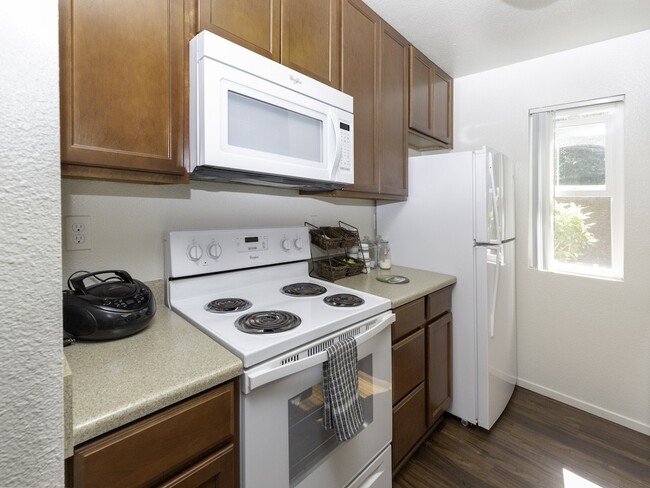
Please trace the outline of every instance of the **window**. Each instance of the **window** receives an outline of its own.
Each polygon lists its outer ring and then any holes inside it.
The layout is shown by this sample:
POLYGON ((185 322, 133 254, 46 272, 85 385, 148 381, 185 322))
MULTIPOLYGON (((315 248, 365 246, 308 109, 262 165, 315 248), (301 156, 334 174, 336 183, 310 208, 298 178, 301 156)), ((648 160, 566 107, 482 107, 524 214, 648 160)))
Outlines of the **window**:
POLYGON ((532 110, 530 114, 531 186, 530 265, 536 269, 623 280, 623 96, 598 100, 532 110))

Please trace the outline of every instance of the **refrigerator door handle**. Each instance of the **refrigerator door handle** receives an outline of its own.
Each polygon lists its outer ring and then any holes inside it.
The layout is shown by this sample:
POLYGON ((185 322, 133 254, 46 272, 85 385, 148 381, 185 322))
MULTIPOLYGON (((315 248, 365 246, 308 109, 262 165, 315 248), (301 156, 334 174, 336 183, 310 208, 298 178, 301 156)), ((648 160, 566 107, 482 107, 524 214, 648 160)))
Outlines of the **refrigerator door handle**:
POLYGON ((499 278, 501 266, 502 250, 501 246, 496 248, 496 267, 494 279, 493 294, 491 298, 490 319, 489 327, 489 331, 490 337, 494 337, 495 333, 495 323, 496 307, 498 294, 499 278))
POLYGON ((492 202, 494 215, 494 219, 496 231, 496 238, 497 242, 501 242, 503 236, 502 235, 500 218, 500 214, 497 197, 497 188, 495 183, 494 170, 494 163, 493 161, 489 168, 489 173, 491 189, 492 202))

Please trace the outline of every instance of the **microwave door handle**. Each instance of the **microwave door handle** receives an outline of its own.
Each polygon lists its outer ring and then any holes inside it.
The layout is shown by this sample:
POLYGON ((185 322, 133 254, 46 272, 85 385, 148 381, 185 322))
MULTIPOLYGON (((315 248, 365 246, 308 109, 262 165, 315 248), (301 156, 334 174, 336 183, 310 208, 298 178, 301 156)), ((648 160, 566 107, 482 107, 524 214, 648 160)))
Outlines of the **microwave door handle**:
POLYGON ((330 113, 329 117, 328 117, 331 123, 335 141, 335 152, 330 177, 333 181, 337 173, 341 158, 342 148, 342 140, 340 132, 337 127, 336 119, 334 114, 330 113))

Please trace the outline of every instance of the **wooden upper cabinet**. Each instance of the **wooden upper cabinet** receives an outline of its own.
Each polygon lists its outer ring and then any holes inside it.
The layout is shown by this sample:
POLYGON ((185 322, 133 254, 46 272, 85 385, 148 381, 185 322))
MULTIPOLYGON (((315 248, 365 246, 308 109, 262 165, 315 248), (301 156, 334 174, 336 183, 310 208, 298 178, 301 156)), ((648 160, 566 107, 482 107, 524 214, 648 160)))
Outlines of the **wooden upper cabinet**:
POLYGON ((452 98, 453 94, 453 83, 452 78, 436 66, 435 70, 433 84, 433 122, 434 130, 433 137, 438 140, 450 146, 452 145, 452 124, 453 102, 452 98))
POLYGON ((324 83, 339 88, 339 51, 340 47, 339 12, 339 0, 198 0, 198 31, 207 30, 324 83))
POLYGON ((160 2, 152 0, 133 2, 125 0, 60 0, 60 90, 62 175, 122 180, 175 183, 187 180, 187 173, 183 164, 184 65, 184 15, 183 2, 160 2))
POLYGON ((260 54, 276 61, 280 61, 280 15, 281 9, 280 0, 199 0, 198 15, 198 31, 207 30, 260 54))
POLYGON ((354 97, 354 149, 355 183, 331 194, 352 197, 393 200, 404 200, 407 193, 407 152, 408 54, 408 42, 360 0, 343 0, 341 16, 341 90, 354 97))
POLYGON ((383 22, 381 40, 380 83, 381 92, 380 103, 380 123, 379 142, 380 174, 380 193, 384 195, 406 196, 408 192, 407 159, 408 143, 407 139, 408 129, 407 115, 408 111, 408 82, 409 48, 408 41, 389 25, 383 22))
POLYGON ((410 48, 409 95, 409 127, 427 136, 433 137, 433 103, 432 99, 433 91, 433 70, 430 61, 418 50, 411 46, 410 48))
POLYGON ((413 46, 410 46, 409 91, 409 143, 418 149, 435 148, 451 148, 453 144, 453 79, 444 72, 413 46))
POLYGON ((342 28, 342 57, 341 90, 354 97, 354 154, 355 176, 354 184, 345 188, 343 193, 356 192, 378 194, 380 187, 379 165, 375 163, 377 156, 378 139, 379 81, 379 70, 377 66, 381 40, 381 18, 359 0, 343 0, 341 16, 342 28))
POLYGON ((339 58, 340 44, 339 13, 339 0, 282 0, 281 7, 281 52, 280 59, 283 64, 304 74, 336 88, 339 88, 339 58))

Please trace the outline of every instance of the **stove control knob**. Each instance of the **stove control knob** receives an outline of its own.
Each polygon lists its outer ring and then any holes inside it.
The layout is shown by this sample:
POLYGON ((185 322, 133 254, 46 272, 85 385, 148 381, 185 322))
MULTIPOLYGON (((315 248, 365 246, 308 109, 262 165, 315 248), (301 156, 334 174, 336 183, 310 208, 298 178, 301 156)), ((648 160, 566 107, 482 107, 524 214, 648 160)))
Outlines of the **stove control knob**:
POLYGON ((209 245, 209 246, 207 250, 208 255, 212 258, 216 260, 217 259, 221 256, 222 252, 222 248, 221 247, 218 243, 214 242, 209 245))
POLYGON ((200 245, 193 243, 188 247, 187 252, 189 259, 195 262, 199 260, 202 256, 203 255, 203 251, 200 245))
POLYGON ((296 238, 294 241, 294 245, 296 249, 301 250, 303 249, 303 240, 300 238, 296 238))
POLYGON ((281 242, 281 246, 284 251, 289 251, 291 248, 291 242, 289 239, 283 238, 281 242))

